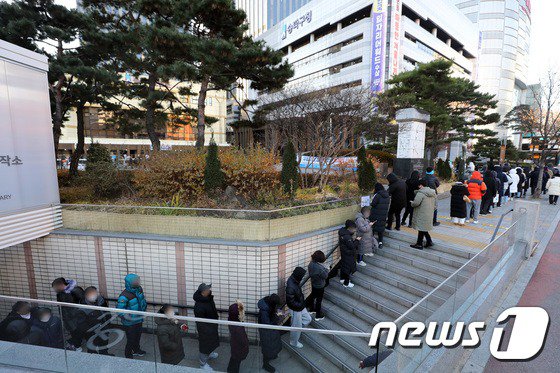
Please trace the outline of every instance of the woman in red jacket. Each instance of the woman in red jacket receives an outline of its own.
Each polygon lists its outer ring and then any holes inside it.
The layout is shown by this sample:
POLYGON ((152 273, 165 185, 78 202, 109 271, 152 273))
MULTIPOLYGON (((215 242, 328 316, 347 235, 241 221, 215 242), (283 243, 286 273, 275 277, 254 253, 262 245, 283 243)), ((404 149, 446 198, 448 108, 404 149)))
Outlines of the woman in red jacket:
POLYGON ((478 219, 480 211, 482 197, 486 192, 487 188, 483 180, 482 174, 478 171, 474 171, 472 175, 470 180, 468 181, 467 186, 469 193, 469 198, 470 202, 467 202, 467 216, 471 216, 470 215, 471 208, 474 209, 474 219, 473 223, 478 225, 478 219))

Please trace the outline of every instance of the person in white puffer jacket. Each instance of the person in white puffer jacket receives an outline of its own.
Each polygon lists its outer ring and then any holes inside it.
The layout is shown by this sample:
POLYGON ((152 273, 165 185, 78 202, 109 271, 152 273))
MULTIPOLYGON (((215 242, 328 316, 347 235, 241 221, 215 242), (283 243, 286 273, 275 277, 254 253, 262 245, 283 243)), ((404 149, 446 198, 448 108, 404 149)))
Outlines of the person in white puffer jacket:
POLYGON ((512 198, 516 196, 517 196, 518 188, 518 184, 520 179, 515 168, 513 168, 509 171, 508 175, 511 179, 510 190, 510 195, 512 198))
POLYGON ((546 185, 547 190, 548 188, 549 198, 549 204, 557 205, 558 200, 560 195, 560 176, 559 174, 555 172, 551 179, 549 179, 546 185))

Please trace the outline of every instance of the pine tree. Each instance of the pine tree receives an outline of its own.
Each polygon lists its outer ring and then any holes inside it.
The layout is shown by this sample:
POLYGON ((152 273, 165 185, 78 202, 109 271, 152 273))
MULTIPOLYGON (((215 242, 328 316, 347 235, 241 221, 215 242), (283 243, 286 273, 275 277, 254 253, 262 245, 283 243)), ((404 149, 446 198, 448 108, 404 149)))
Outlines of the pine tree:
POLYGON ((298 187, 299 177, 299 165, 297 161, 297 157, 293 143, 289 141, 284 147, 284 151, 282 160, 281 181, 283 188, 284 192, 293 196, 298 187))
POLYGON ((224 184, 225 179, 223 171, 221 169, 221 164, 218 155, 218 147, 214 140, 212 139, 208 147, 206 158, 206 164, 204 174, 204 186, 206 191, 210 193, 222 188, 224 184))
POLYGON ((442 178, 445 180, 451 180, 452 176, 452 169, 450 165, 450 160, 448 159, 447 158, 443 165, 442 172, 442 178))
POLYGON ((365 147, 361 147, 358 152, 357 158, 358 162, 357 168, 358 178, 358 184, 360 191, 365 192, 369 192, 373 190, 376 182, 376 178, 375 171, 373 164, 370 159, 367 158, 365 147))

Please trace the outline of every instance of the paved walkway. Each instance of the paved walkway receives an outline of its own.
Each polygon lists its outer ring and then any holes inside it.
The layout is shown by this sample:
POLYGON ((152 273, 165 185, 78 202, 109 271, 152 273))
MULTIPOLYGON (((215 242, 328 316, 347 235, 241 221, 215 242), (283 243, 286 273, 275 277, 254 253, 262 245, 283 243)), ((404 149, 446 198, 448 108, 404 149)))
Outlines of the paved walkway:
POLYGON ((518 304, 520 306, 538 306, 543 308, 548 312, 551 321, 547 339, 543 350, 540 355, 528 362, 505 362, 499 361, 491 357, 486 366, 485 372, 560 372, 560 356, 559 352, 560 340, 560 269, 560 224, 556 230, 545 251, 518 304))

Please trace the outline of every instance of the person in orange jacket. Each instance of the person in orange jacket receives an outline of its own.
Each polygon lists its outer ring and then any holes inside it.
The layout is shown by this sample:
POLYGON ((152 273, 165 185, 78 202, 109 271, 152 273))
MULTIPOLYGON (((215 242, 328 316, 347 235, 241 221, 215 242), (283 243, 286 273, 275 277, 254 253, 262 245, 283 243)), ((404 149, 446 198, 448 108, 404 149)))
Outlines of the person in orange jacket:
POLYGON ((482 197, 486 192, 487 188, 483 180, 482 174, 478 171, 474 171, 470 179, 467 183, 467 187, 469 192, 469 201, 467 201, 467 216, 469 216, 471 209, 474 209, 474 219, 473 223, 478 225, 478 219, 480 211, 482 197))

